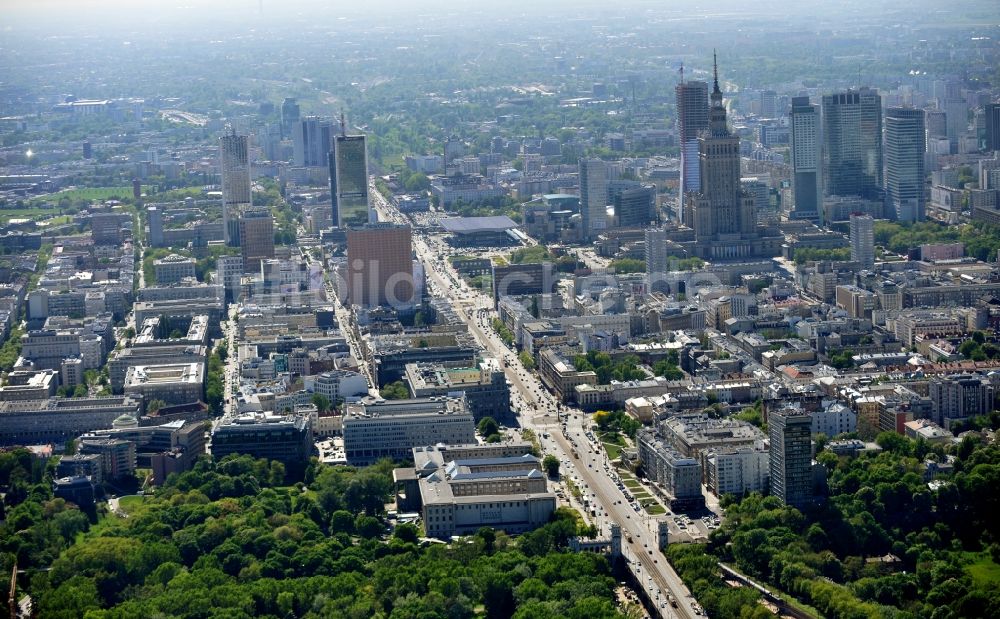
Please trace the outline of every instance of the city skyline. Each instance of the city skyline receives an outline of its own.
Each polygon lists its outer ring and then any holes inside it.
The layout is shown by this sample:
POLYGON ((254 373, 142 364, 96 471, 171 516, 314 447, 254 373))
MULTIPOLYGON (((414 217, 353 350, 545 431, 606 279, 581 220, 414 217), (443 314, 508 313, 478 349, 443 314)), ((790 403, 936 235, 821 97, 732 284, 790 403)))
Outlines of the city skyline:
POLYGON ((179 4, 0 0, 0 518, 0 567, 8 575, 11 616, 488 617, 657 617, 982 618, 1000 605, 1000 544, 992 480, 1000 478, 1000 150, 1000 9, 994 0, 759 3, 554 2, 337 4, 313 0, 193 0, 179 4))

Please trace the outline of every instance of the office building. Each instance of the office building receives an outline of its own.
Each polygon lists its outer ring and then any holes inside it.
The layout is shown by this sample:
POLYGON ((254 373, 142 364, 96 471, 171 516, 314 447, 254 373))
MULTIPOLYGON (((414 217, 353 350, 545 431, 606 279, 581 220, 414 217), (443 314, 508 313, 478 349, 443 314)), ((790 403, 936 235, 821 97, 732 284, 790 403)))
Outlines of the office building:
POLYGON ((701 191, 700 176, 700 166, 698 152, 698 139, 701 133, 709 128, 708 83, 700 81, 682 82, 675 87, 677 112, 677 130, 680 142, 681 160, 680 185, 680 210, 678 219, 683 212, 685 197, 688 193, 696 193, 701 191))
MULTIPOLYGON (((520 533, 546 524, 556 508, 556 496, 548 490, 546 476, 542 471, 539 459, 531 454, 494 455, 495 449, 491 446, 468 445, 454 452, 446 447, 429 446, 417 447, 411 451, 416 467, 394 470, 394 478, 398 487, 403 487, 407 504, 419 497, 419 505, 410 506, 420 510, 427 535, 443 539, 458 535, 469 535, 486 526, 510 533, 520 533)), ((529 448, 522 444, 513 447, 529 448)))
POLYGON ((149 206, 147 210, 148 233, 149 243, 151 247, 164 247, 163 207, 149 206))
POLYGON ((175 254, 171 254, 160 259, 154 260, 154 272, 156 284, 162 286, 176 283, 186 278, 193 278, 196 276, 195 265, 196 259, 175 254))
POLYGON ((401 460, 410 458, 414 447, 434 445, 441 443, 455 445, 475 443, 475 423, 464 396, 352 403, 346 404, 343 419, 344 446, 347 460, 352 465, 370 464, 382 458, 397 459, 401 460))
POLYGON ((961 84, 955 80, 942 85, 943 91, 936 101, 939 109, 944 111, 946 115, 946 131, 951 153, 959 153, 959 143, 968 129, 968 115, 969 107, 963 95, 961 84))
POLYGON ((97 484, 101 483, 103 479, 102 472, 102 457, 97 454, 78 454, 66 455, 59 458, 56 468, 56 478, 73 477, 88 477, 93 483, 97 484))
POLYGON ((898 221, 911 222, 924 220, 926 215, 925 182, 925 153, 926 149, 924 115, 923 110, 910 108, 887 108, 885 118, 885 165, 886 197, 890 211, 898 221))
POLYGON ((405 376, 406 364, 424 362, 453 364, 460 367, 470 367, 475 365, 479 350, 467 333, 460 336, 451 335, 430 337, 426 334, 412 335, 388 335, 374 336, 366 340, 367 359, 376 374, 376 379, 379 386, 400 380, 405 376))
POLYGON ((355 399, 368 395, 369 389, 367 378, 363 375, 357 372, 346 370, 332 370, 315 376, 306 378, 306 389, 311 383, 313 392, 327 398, 334 406, 348 399, 355 399))
POLYGON ((240 300, 242 277, 244 273, 244 265, 242 256, 220 256, 216 261, 216 269, 213 281, 214 283, 223 287, 226 303, 232 303, 240 300))
POLYGON ((730 131, 716 69, 715 80, 711 100, 709 128, 701 134, 698 141, 701 191, 686 194, 684 210, 684 223, 694 231, 694 241, 689 251, 692 255, 714 261, 743 261, 750 258, 767 258, 779 255, 783 237, 775 232, 758 224, 754 199, 741 185, 739 136, 730 131))
POLYGON ((809 97, 794 97, 792 101, 791 114, 791 156, 794 203, 790 217, 794 219, 803 219, 814 220, 821 224, 823 215, 822 200, 822 190, 820 180, 821 158, 821 133, 819 107, 809 102, 809 97))
POLYGON ((350 304, 365 307, 389 306, 398 309, 411 307, 415 303, 411 230, 409 226, 384 223, 364 225, 358 228, 349 228, 347 232, 347 275, 348 297, 350 304))
POLYGON ((555 275, 552 263, 548 262, 541 263, 500 265, 494 262, 492 266, 492 280, 494 301, 497 302, 505 296, 517 296, 535 294, 548 294, 553 292, 558 281, 555 275))
POLYGON ((477 421, 487 416, 503 421, 511 416, 510 399, 510 392, 506 377, 494 359, 492 363, 482 362, 478 367, 449 363, 412 363, 406 365, 405 380, 413 398, 423 398, 437 396, 443 396, 460 392, 464 393, 471 413, 477 421))
POLYGON ((281 117, 281 135, 282 139, 291 137, 293 131, 293 127, 300 121, 300 107, 295 97, 285 97, 282 103, 280 111, 281 117))
POLYGON ((883 185, 882 117, 881 98, 876 90, 862 88, 858 91, 850 91, 823 96, 822 103, 823 135, 822 140, 823 166, 823 183, 826 196, 855 196, 871 199, 879 199, 883 185))
POLYGON ((773 90, 765 90, 760 92, 760 117, 767 119, 778 118, 777 101, 777 93, 773 90))
POLYGON ((374 221, 369 204, 366 138, 363 134, 349 136, 342 133, 334 138, 333 150, 329 154, 329 170, 332 207, 332 222, 340 228, 355 227, 374 221))
POLYGON ((80 440, 78 446, 78 453, 85 455, 95 455, 100 458, 101 464, 102 478, 106 480, 114 480, 135 475, 136 465, 136 448, 134 443, 128 441, 112 438, 89 438, 80 440))
POLYGON ((263 207, 245 209, 239 216, 238 227, 243 267, 246 272, 259 272, 261 261, 274 257, 274 241, 273 218, 269 210, 263 207))
POLYGON ((304 467, 308 462, 313 450, 313 435, 311 419, 307 416, 278 416, 267 413, 254 413, 235 416, 225 416, 213 426, 211 433, 211 453, 216 460, 220 460, 231 454, 242 454, 254 457, 280 461, 287 466, 304 467))
POLYGON ((160 400, 169 405, 194 403, 202 400, 204 374, 205 366, 197 362, 166 365, 136 365, 128 367, 123 388, 125 394, 143 398, 145 406, 154 400, 160 400))
POLYGON ((92 239, 95 245, 120 245, 126 239, 126 231, 131 230, 132 220, 131 214, 114 211, 99 211, 91 214, 90 218, 92 239))
POLYGON ((115 440, 133 444, 135 467, 152 469, 154 484, 162 485, 170 473, 179 473, 190 469, 201 455, 205 454, 207 441, 206 422, 177 420, 162 424, 150 426, 126 426, 103 429, 87 433, 80 437, 81 443, 103 440, 115 440))
POLYGON ((1000 151, 1000 103, 989 103, 984 106, 984 111, 986 135, 986 141, 985 146, 987 151, 1000 151))
POLYGON ((29 331, 21 336, 21 355, 25 360, 30 360, 36 369, 59 369, 63 360, 67 358, 77 358, 81 355, 80 342, 81 332, 77 329, 42 329, 29 331))
POLYGON ((995 395, 994 387, 986 377, 970 374, 935 377, 931 379, 928 386, 933 412, 933 421, 942 427, 949 427, 952 421, 963 420, 973 416, 988 414, 994 409, 995 395))
POLYGON ((579 164, 580 209, 582 224, 582 240, 588 240, 596 236, 607 227, 607 164, 599 159, 582 159, 579 164))
POLYGON ((770 443, 769 473, 771 495, 777 497, 784 503, 801 509, 811 505, 813 498, 813 488, 811 444, 811 435, 812 419, 808 413, 795 408, 786 408, 771 411, 768 416, 770 443))
POLYGON ((644 186, 640 187, 625 189, 615 194, 613 202, 619 227, 628 228, 636 228, 648 226, 656 217, 655 205, 656 201, 656 186, 644 186))
POLYGON ((851 214, 850 219, 850 234, 851 260, 859 263, 863 269, 871 269, 874 264, 874 220, 870 215, 862 214, 851 214))
POLYGON ((237 135, 234 128, 230 133, 220 138, 220 162, 223 200, 222 207, 223 231, 225 243, 229 246, 240 246, 240 240, 237 222, 240 213, 252 204, 252 192, 248 137, 244 135, 237 135))
POLYGON ((293 164, 298 167, 326 167, 329 163, 328 157, 331 150, 335 131, 334 123, 329 119, 312 116, 308 116, 292 123, 293 156, 293 164))
POLYGON ((645 252, 646 270, 649 288, 649 292, 667 292, 668 286, 665 277, 668 270, 667 231, 662 228, 647 228, 644 234, 645 238, 644 248, 645 252))
POLYGON ((24 444, 34 444, 50 442, 62 442, 75 438, 85 432, 110 427, 117 418, 124 414, 137 419, 141 412, 142 400, 127 396, 110 396, 87 398, 54 398, 43 400, 0 402, 0 445, 24 444))
MULTIPOLYGON (((60 379, 60 374, 53 369, 40 370, 15 371, 8 374, 6 384, 0 387, 0 401, 46 400, 54 396, 60 379)), ((64 380, 63 384, 68 384, 64 380)))

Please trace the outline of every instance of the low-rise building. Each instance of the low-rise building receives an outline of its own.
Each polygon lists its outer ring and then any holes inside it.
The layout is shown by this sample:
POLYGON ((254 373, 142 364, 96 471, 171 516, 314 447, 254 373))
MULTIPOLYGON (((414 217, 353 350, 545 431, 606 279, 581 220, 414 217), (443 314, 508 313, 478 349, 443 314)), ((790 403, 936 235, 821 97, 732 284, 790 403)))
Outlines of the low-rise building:
POLYGON ((668 446, 652 430, 640 430, 636 438, 640 463, 647 478, 661 485, 670 496, 669 507, 673 510, 694 510, 704 507, 704 497, 701 491, 702 475, 702 464, 695 458, 684 456, 668 446))
POLYGON ((79 444, 79 453, 96 455, 100 457, 102 474, 103 478, 107 480, 114 480, 134 475, 136 468, 136 446, 132 442, 114 438, 92 438, 85 440, 81 440, 79 444))
POLYGON ((905 436, 915 440, 922 439, 932 444, 937 443, 948 443, 954 440, 954 436, 950 431, 946 430, 930 420, 926 419, 917 419, 903 424, 905 429, 905 436))
POLYGON ((715 419, 700 413, 671 416, 660 424, 658 429, 665 442, 682 455, 688 457, 697 457, 703 451, 710 449, 720 450, 752 447, 765 437, 760 430, 749 423, 733 419, 715 419))
POLYGON ((556 507, 556 496, 548 490, 546 478, 542 472, 539 459, 530 453, 530 445, 519 444, 499 448, 503 451, 498 456, 496 445, 464 445, 456 447, 417 447, 412 450, 412 457, 417 466, 396 477, 410 493, 417 493, 424 526, 428 536, 446 539, 456 535, 470 534, 485 526, 515 533, 531 530, 548 522, 556 507))
POLYGON ((124 414, 136 418, 140 416, 142 403, 140 399, 128 396, 110 396, 87 398, 52 398, 45 400, 35 400, 0 402, 0 445, 49 443, 61 443, 93 430, 110 427, 116 418, 124 414))
POLYGON ((176 254, 169 254, 163 258, 154 260, 154 271, 156 283, 160 285, 167 285, 179 282, 186 278, 196 278, 195 262, 194 258, 187 257, 176 254))
POLYGON ((211 430, 211 454, 218 460, 234 453, 280 461, 287 465, 304 467, 313 451, 313 436, 311 422, 308 416, 278 416, 269 414, 258 413, 224 417, 211 430))
POLYGON ((365 376, 357 372, 346 370, 334 370, 311 377, 306 377, 305 382, 306 389, 325 397, 334 405, 350 400, 365 396, 369 393, 368 381, 365 376))
POLYGON ((858 418, 857 413, 840 402, 825 402, 823 408, 809 413, 812 420, 811 434, 823 433, 830 438, 841 434, 854 432, 857 428, 858 418))
POLYGON ((348 403, 345 407, 343 423, 345 453, 350 464, 370 464, 382 458, 396 459, 400 460, 409 458, 414 447, 439 444, 467 444, 475 442, 475 429, 474 420, 464 397, 439 397, 403 400, 348 403))
POLYGON ((415 363, 406 365, 405 379, 413 398, 422 398, 436 396, 444 396, 460 392, 464 393, 470 410, 476 420, 489 416, 501 420, 510 417, 510 392, 506 377, 494 360, 479 362, 478 368, 446 363, 415 363))
POLYGON ((203 421, 192 421, 176 420, 158 425, 117 427, 90 432, 80 437, 81 443, 105 440, 115 440, 129 442, 134 446, 135 466, 152 469, 153 475, 153 484, 161 485, 171 473, 178 473, 191 469, 199 456, 206 453, 207 436, 206 430, 207 424, 203 421))
POLYGON ((47 399, 55 395, 60 376, 55 370, 42 370, 40 371, 16 371, 8 374, 6 385, 0 387, 0 401, 38 400, 47 399))
POLYGON ((726 494, 740 496, 752 492, 766 492, 769 487, 769 454, 762 442, 752 447, 742 447, 734 449, 708 450, 702 454, 705 476, 705 484, 709 491, 720 497, 726 494))
POLYGON ((136 365, 128 368, 124 384, 124 394, 142 397, 146 405, 153 400, 161 400, 167 404, 185 404, 201 400, 204 387, 204 366, 199 363, 188 363, 184 364, 160 365, 136 365))
POLYGON ((563 402, 570 402, 575 396, 575 387, 579 385, 597 385, 597 374, 592 371, 578 371, 568 357, 566 352, 553 348, 544 348, 538 354, 539 365, 539 373, 543 383, 554 392, 557 398, 563 402))

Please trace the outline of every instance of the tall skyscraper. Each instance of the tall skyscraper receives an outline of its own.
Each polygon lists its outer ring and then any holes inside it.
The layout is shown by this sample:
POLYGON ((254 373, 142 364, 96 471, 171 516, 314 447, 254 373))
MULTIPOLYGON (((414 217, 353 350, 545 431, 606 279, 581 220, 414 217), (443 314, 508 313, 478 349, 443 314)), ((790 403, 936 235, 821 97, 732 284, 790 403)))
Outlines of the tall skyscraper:
POLYGON ((296 98, 288 97, 283 100, 281 107, 281 137, 286 138, 290 137, 294 126, 300 121, 300 109, 296 98))
POLYGON ((262 259, 273 258, 275 254, 274 243, 273 217, 267 207, 246 207, 239 216, 238 224, 243 267, 246 272, 259 272, 262 259))
POLYGON ((760 93, 760 115, 764 118, 775 118, 778 116, 777 105, 777 93, 773 90, 765 90, 760 93))
POLYGON ((646 228, 645 233, 645 253, 647 280, 648 287, 650 292, 667 292, 665 277, 668 267, 667 242, 667 231, 662 228, 646 228))
POLYGON ((850 234, 851 260, 859 262, 864 269, 871 269, 874 264, 874 220, 869 214, 853 213, 850 217, 850 234))
POLYGON ((938 108, 946 113, 946 131, 951 147, 951 153, 959 153, 959 141, 968 129, 968 115, 969 107, 962 94, 961 84, 957 82, 946 82, 937 102, 938 108))
POLYGON ((332 148, 332 141, 335 131, 334 124, 330 119, 313 116, 309 116, 299 120, 292 125, 293 152, 293 164, 302 167, 320 167, 328 165, 328 155, 332 148))
POLYGON ((220 161, 223 199, 222 212, 224 238, 227 246, 239 246, 238 220, 240 211, 251 205, 252 197, 248 137, 244 135, 237 135, 234 130, 220 138, 220 161))
POLYGON ((877 91, 867 88, 863 88, 858 91, 850 91, 824 96, 822 100, 823 122, 822 150, 824 163, 823 176, 826 195, 862 197, 868 199, 878 199, 883 187, 883 168, 881 99, 877 91))
POLYGON ((614 201, 615 211, 619 227, 644 227, 651 223, 655 216, 655 209, 656 193, 655 186, 645 186, 641 187, 625 189, 615 194, 614 201))
POLYGON ((811 104, 808 97, 793 97, 791 109, 791 152, 793 179, 794 205, 791 217, 795 219, 807 219, 822 222, 823 217, 822 196, 820 181, 821 149, 821 135, 819 109, 816 105, 811 104))
POLYGON ((758 224, 753 196, 744 190, 741 183, 739 136, 729 130, 726 110, 719 87, 716 67, 709 117, 709 127, 698 139, 701 191, 688 193, 685 197, 684 223, 694 230, 695 241, 690 251, 698 257, 711 260, 740 260, 757 257, 773 257, 779 253, 783 237, 771 233, 758 224))
POLYGON ((149 243, 151 247, 164 247, 163 218, 163 211, 155 206, 150 206, 146 208, 149 233, 149 243))
POLYGON ((377 223, 347 229, 347 275, 348 297, 350 304, 366 307, 389 306, 399 309, 410 307, 415 303, 414 290, 411 230, 409 226, 386 223, 377 223))
POLYGON ((811 464, 811 430, 812 420, 808 413, 792 408, 771 411, 768 416, 769 435, 770 441, 769 457, 770 485, 771 495, 780 499, 784 504, 800 508, 808 506, 813 500, 813 488, 811 464))
POLYGON ((926 148, 924 114, 923 110, 911 108, 887 108, 885 122, 886 194, 888 205, 898 221, 914 222, 924 220, 926 215, 925 182, 925 156, 926 148))
POLYGON ((370 214, 366 145, 366 139, 364 135, 347 136, 343 132, 335 137, 333 150, 329 153, 329 168, 332 209, 332 223, 341 228, 361 226, 373 220, 370 214))
POLYGON ((991 151, 1000 151, 1000 103, 985 104, 984 108, 986 135, 986 150, 991 151))
POLYGON ((698 152, 698 138, 701 132, 708 129, 709 110, 708 101, 708 83, 700 81, 683 81, 675 88, 678 121, 677 126, 680 141, 681 161, 679 204, 678 219, 683 212, 685 196, 689 193, 701 191, 698 152))
POLYGON ((582 159, 579 164, 580 208, 583 230, 582 236, 584 240, 593 238, 607 227, 607 164, 601 159, 582 159))

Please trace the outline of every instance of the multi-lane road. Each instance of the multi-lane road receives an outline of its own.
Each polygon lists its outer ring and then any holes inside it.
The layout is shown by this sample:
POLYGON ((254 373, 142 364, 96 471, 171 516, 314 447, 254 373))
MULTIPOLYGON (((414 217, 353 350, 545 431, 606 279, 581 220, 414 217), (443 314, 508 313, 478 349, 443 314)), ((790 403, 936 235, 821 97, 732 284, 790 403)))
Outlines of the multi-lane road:
MULTIPOLYGON (((585 437, 585 413, 562 406, 519 361, 516 354, 505 346, 489 326, 493 313, 487 309, 479 292, 469 289, 451 270, 439 240, 417 233, 414 237, 414 250, 424 266, 427 278, 436 292, 450 300, 458 315, 481 346, 492 355, 500 359, 511 388, 512 401, 523 428, 532 429, 538 437, 545 437, 544 446, 558 456, 564 467, 563 473, 581 480, 590 499, 600 510, 598 521, 606 533, 611 522, 621 525, 624 553, 632 572, 654 602, 660 615, 664 617, 692 619, 701 613, 679 577, 660 552, 655 522, 644 513, 635 511, 621 490, 611 478, 605 454, 596 446, 590 446, 585 437), (676 609, 668 603, 667 592, 677 601, 676 609), (562 419, 567 425, 563 433, 562 419), (570 441, 577 441, 575 450, 570 441)), ((404 222, 403 217, 372 187, 372 202, 378 212, 380 221, 404 222)))

